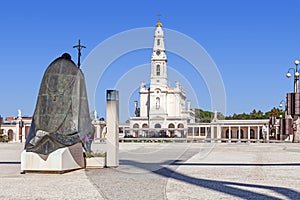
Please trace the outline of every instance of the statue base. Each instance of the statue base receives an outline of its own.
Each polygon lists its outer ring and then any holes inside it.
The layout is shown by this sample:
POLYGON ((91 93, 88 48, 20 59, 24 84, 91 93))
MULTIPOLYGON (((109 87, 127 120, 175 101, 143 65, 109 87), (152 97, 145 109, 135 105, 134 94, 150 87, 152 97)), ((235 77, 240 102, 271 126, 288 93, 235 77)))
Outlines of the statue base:
POLYGON ((21 154, 21 171, 28 172, 53 172, 62 173, 78 169, 85 168, 85 160, 83 154, 82 143, 78 143, 71 146, 58 149, 47 156, 38 154, 33 152, 28 152, 27 153, 25 149, 21 154))

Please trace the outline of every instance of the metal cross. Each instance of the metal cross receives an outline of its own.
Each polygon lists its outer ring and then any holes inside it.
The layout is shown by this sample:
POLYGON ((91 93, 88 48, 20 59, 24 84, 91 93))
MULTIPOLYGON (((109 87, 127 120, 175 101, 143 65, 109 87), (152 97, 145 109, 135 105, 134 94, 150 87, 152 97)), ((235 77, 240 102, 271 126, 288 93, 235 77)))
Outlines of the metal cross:
POLYGON ((73 47, 73 48, 77 48, 78 52, 78 63, 77 64, 78 68, 80 68, 80 64, 81 50, 82 48, 86 48, 86 47, 80 44, 80 38, 78 41, 78 45, 74 46, 73 47))

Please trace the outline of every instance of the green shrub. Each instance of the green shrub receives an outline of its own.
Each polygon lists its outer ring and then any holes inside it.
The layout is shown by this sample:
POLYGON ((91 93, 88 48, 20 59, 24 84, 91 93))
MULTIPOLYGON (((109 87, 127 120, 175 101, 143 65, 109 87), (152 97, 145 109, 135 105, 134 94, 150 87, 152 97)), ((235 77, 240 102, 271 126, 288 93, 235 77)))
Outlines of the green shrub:
POLYGON ((0 132, 0 142, 8 142, 8 136, 3 134, 3 129, 1 129, 0 132))
POLYGON ((85 156, 86 158, 97 157, 106 157, 106 152, 95 152, 97 153, 91 152, 85 152, 85 156))

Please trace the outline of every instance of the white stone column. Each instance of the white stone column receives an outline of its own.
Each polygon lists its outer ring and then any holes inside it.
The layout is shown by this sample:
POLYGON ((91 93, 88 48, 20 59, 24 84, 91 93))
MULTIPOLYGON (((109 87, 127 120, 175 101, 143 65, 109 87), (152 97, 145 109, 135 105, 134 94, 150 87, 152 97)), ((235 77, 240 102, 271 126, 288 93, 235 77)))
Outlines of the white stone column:
POLYGON ((21 131, 22 138, 22 142, 25 143, 25 139, 26 141, 25 136, 25 126, 22 126, 21 131))
POLYGON ((250 144, 250 126, 248 126, 248 141, 250 144))
POLYGON ((257 126, 257 140, 260 140, 260 128, 261 127, 257 126))
POLYGON ((97 138, 101 138, 101 129, 100 124, 97 124, 96 132, 96 136, 97 138))
POLYGON ((231 142, 231 126, 229 126, 229 139, 228 137, 230 144, 231 142))
POLYGON ((267 136, 266 140, 269 141, 269 125, 267 128, 267 136))
POLYGON ((222 132, 221 125, 217 125, 217 138, 219 141, 220 142, 221 142, 222 136, 222 132))
POLYGON ((211 138, 212 142, 214 138, 214 127, 216 126, 212 125, 211 126, 211 138))
POLYGON ((19 138, 20 130, 18 120, 16 123, 16 132, 14 132, 13 137, 14 137, 14 141, 16 142, 20 142, 19 138))
POLYGON ((116 90, 107 90, 106 109, 107 129, 107 149, 106 166, 109 167, 115 167, 119 166, 119 136, 118 132, 119 122, 119 106, 118 91, 116 90))
MULTIPOLYGON (((238 138, 239 140, 241 139, 241 127, 240 126, 238 126, 238 138)), ((239 142, 241 142, 239 141, 239 142)))

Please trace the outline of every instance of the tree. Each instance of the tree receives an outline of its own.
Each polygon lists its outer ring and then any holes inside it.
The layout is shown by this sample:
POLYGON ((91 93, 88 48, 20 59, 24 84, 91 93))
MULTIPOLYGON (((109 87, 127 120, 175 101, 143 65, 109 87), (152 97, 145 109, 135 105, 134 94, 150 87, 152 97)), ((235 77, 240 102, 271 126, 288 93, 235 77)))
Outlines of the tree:
POLYGON ((0 142, 8 142, 8 138, 7 135, 4 135, 3 130, 4 129, 0 129, 0 142))

